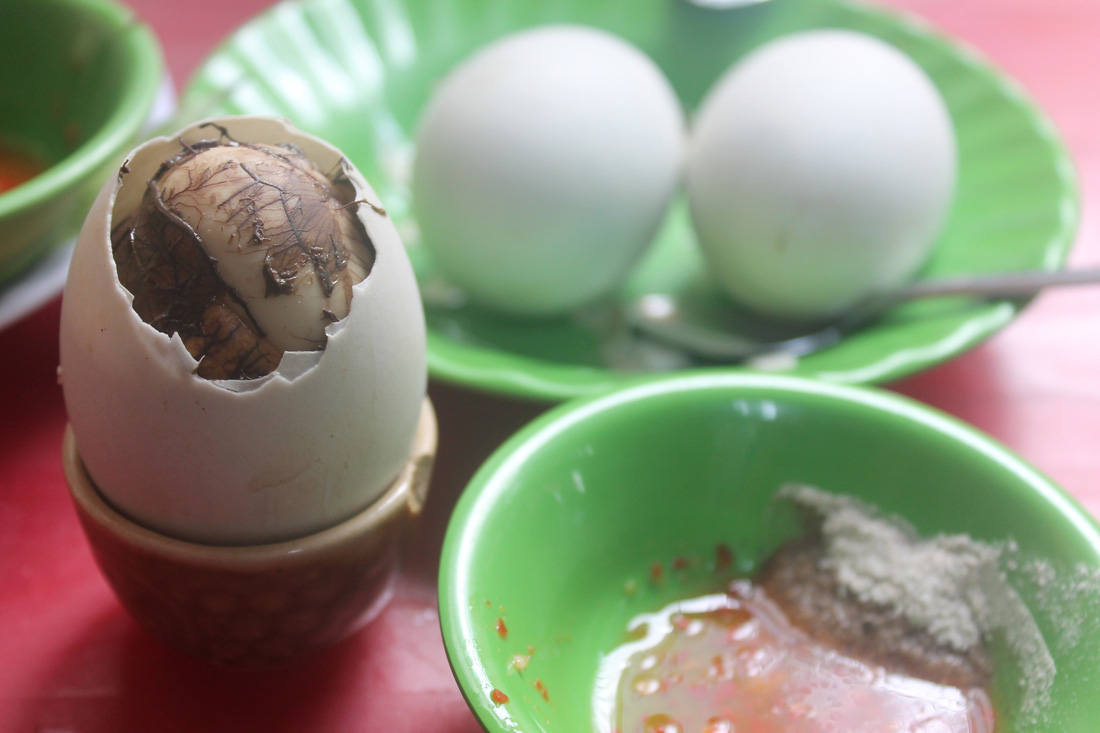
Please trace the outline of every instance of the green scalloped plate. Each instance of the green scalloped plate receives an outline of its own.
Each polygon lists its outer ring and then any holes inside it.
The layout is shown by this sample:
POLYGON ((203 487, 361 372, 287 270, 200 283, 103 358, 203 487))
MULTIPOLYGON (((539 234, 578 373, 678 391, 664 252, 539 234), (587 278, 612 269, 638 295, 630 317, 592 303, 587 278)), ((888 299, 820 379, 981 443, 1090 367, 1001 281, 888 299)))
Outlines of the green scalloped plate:
MULTIPOLYGON (((521 28, 556 22, 584 23, 617 33, 646 51, 664 69, 689 112, 726 68, 754 46, 785 33, 819 27, 851 28, 878 36, 908 53, 937 82, 956 123, 961 158, 957 201, 924 276, 1062 267, 1072 242, 1079 214, 1076 174, 1052 124, 1016 85, 971 50, 909 16, 841 0, 782 0, 730 9, 698 7, 687 0, 549 0, 537 3, 502 0, 286 0, 241 27, 203 63, 183 93, 177 123, 222 114, 279 114, 341 148, 371 181, 404 235, 425 296, 430 371, 435 378, 498 394, 552 401, 603 391, 661 363, 624 336, 615 302, 649 292, 675 293, 699 285, 703 272, 683 200, 675 203, 651 250, 609 304, 559 320, 519 321, 448 302, 428 255, 420 248, 409 204, 409 179, 416 119, 438 79, 478 46, 521 28)), ((941 301, 904 305, 831 347, 786 365, 786 372, 839 383, 882 383, 917 372, 965 352, 1011 322, 1027 301, 941 301)))

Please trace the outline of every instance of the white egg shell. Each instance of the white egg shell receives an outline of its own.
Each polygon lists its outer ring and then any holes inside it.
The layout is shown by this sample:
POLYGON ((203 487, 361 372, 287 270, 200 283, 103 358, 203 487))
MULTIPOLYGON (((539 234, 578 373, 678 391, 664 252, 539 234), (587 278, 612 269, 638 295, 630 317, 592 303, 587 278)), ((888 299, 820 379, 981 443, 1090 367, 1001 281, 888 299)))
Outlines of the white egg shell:
MULTIPOLYGON (((367 278, 355 286, 349 316, 327 328, 328 342, 324 352, 287 352, 275 373, 253 381, 207 381, 193 374, 196 364, 177 336, 170 338, 144 323, 131 308, 132 296, 118 281, 110 238, 111 227, 136 205, 159 164, 180 151, 179 138, 189 142, 216 137, 216 131, 196 124, 174 137, 153 139, 133 151, 118 177, 105 183, 78 238, 63 299, 60 374, 68 415, 84 465, 106 499, 120 511, 151 529, 187 540, 215 544, 252 544, 283 540, 331 526, 368 506, 391 482, 408 457, 426 387, 425 328, 416 280, 403 246, 389 217, 365 204, 357 209, 376 252, 376 262, 367 278)), ((338 150, 275 119, 242 117, 217 120, 233 139, 259 143, 294 143, 324 170, 334 170, 343 157, 338 150)), ((377 195, 355 170, 347 171, 361 199, 380 206, 377 195)))
POLYGON ((593 28, 555 25, 519 32, 492 43, 455 68, 436 89, 419 121, 413 175, 413 201, 423 242, 446 277, 484 305, 516 314, 543 315, 567 312, 608 292, 624 278, 651 240, 680 181, 684 142, 684 115, 674 92, 658 67, 638 49, 619 38, 593 28))
POLYGON ((852 31, 820 30, 789 35, 762 46, 728 71, 709 93, 694 121, 686 174, 693 223, 710 271, 735 299, 758 310, 782 318, 813 319, 835 315, 872 290, 889 287, 912 276, 933 249, 953 201, 957 169, 957 151, 953 125, 945 103, 927 75, 900 50, 876 38, 852 31))

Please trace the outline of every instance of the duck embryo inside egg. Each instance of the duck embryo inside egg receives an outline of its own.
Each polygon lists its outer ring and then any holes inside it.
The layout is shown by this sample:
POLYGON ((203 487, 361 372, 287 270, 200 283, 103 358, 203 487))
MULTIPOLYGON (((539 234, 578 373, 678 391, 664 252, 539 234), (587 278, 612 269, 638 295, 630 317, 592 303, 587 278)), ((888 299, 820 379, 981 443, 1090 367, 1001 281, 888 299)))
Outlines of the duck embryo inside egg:
POLYGON ((239 143, 220 128, 220 136, 188 145, 149 180, 141 204, 112 234, 120 282, 134 295, 134 308, 144 321, 168 335, 178 334, 198 363, 197 374, 208 379, 248 379, 266 375, 277 367, 284 351, 323 350, 326 325, 348 315, 353 285, 364 279, 375 257, 368 236, 355 214, 354 191, 339 175, 327 175, 294 147, 239 143))

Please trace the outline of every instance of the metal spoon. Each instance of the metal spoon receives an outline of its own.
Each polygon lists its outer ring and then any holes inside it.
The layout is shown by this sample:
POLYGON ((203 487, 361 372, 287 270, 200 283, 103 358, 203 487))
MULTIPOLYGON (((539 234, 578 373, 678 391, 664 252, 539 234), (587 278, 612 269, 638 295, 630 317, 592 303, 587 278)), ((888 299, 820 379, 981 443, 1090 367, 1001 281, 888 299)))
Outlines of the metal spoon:
POLYGON ((835 344, 846 333, 896 305, 913 300, 947 296, 970 296, 988 299, 1032 296, 1048 287, 1100 283, 1100 267, 1053 271, 1030 271, 988 275, 957 276, 917 281, 894 290, 874 294, 861 301, 833 322, 812 327, 765 321, 737 309, 716 290, 689 290, 677 295, 659 293, 647 294, 624 305, 624 318, 630 326, 653 340, 699 358, 727 362, 737 362, 764 355, 800 356, 835 344))

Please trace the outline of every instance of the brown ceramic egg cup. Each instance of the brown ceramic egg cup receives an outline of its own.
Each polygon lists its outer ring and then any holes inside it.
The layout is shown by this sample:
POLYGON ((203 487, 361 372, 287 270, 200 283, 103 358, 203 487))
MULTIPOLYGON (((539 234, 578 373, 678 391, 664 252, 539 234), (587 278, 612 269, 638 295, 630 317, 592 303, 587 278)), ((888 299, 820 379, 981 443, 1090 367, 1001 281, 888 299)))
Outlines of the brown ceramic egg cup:
POLYGON ((71 428, 66 431, 63 448, 64 471, 82 525, 98 565, 124 607, 148 631, 176 649, 224 664, 260 666, 284 663, 328 647, 359 629, 383 608, 389 596, 401 530, 420 513, 426 495, 437 442, 437 427, 432 405, 426 398, 408 462, 386 493, 357 515, 337 525, 305 537, 277 543, 246 546, 219 546, 196 544, 156 533, 122 516, 106 502, 83 467, 71 428))

